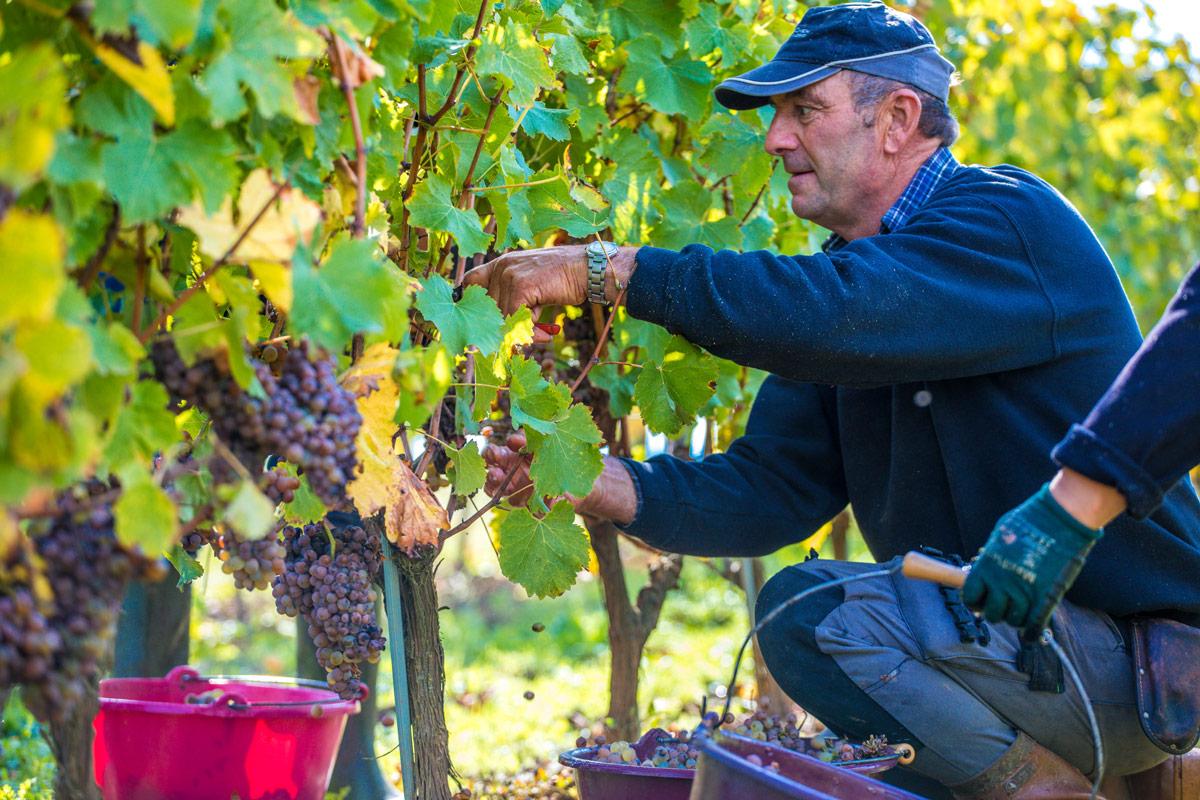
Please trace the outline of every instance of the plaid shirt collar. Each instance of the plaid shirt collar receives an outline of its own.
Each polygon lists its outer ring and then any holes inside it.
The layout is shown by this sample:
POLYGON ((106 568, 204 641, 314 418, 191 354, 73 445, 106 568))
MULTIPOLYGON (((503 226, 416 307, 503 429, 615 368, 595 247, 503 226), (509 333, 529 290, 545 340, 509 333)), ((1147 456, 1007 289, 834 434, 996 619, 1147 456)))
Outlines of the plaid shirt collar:
MULTIPOLYGON (((960 165, 947 147, 939 147, 919 169, 909 184, 901 195, 881 219, 880 234, 890 233, 902 227, 908 220, 928 199, 943 180, 954 174, 960 165)), ((822 245, 822 250, 827 253, 840 249, 848 243, 846 239, 835 233, 829 236, 822 245)))

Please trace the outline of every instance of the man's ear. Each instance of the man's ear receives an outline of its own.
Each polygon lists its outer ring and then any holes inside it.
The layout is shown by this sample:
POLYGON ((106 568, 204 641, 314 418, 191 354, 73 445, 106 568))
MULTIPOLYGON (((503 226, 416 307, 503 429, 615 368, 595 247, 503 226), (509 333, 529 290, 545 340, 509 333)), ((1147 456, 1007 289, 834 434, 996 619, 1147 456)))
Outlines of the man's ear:
POLYGON ((898 153, 917 135, 922 107, 921 102, 916 93, 908 89, 899 89, 891 94, 881 106, 878 125, 883 136, 883 146, 885 154, 894 155, 898 153))

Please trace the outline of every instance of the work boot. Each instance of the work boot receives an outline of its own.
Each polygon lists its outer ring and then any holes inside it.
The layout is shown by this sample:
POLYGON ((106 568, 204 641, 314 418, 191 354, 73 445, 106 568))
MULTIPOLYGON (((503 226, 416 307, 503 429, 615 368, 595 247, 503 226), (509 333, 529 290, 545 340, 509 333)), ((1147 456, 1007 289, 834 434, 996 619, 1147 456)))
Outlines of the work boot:
POLYGON ((968 782, 950 787, 957 800, 1089 800, 1092 783, 1076 768, 1054 753, 1038 744, 1024 733, 1018 733, 1018 738, 1005 754, 981 774, 968 782))
POLYGON ((1150 769, 1124 777, 1129 796, 1138 800, 1195 800, 1200 797, 1200 750, 1194 750, 1181 756, 1171 756, 1164 762, 1150 769))

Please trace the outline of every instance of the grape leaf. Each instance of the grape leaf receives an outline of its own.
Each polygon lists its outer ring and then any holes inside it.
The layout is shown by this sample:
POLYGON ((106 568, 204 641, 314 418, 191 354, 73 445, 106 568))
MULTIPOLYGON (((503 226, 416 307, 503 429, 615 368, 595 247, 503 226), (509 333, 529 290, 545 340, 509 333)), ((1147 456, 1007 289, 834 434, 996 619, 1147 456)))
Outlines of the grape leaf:
POLYGON ((577 403, 558 417, 552 431, 544 433, 533 427, 526 428, 528 446, 534 456, 530 472, 537 493, 542 496, 557 496, 568 492, 580 498, 589 492, 603 468, 603 458, 598 449, 603 438, 586 407, 577 403))
POLYGON ((96 5, 89 20, 93 29, 100 34, 111 33, 118 36, 127 35, 132 21, 140 37, 173 49, 180 48, 188 44, 194 35, 200 16, 201 0, 107 0, 96 5))
POLYGON ((424 347, 404 350, 396 355, 393 375, 400 389, 399 399, 394 418, 395 423, 415 429, 424 424, 430 417, 453 380, 454 361, 441 343, 435 341, 424 347))
POLYGON ((344 235, 334 240, 329 257, 319 269, 313 269, 303 248, 298 249, 293 268, 294 301, 290 323, 295 332, 308 334, 313 341, 331 351, 340 351, 356 333, 380 334, 384 339, 395 340, 402 338, 407 328, 408 294, 406 290, 408 279, 384 259, 376 243, 366 239, 350 239, 344 235))
POLYGON ((719 368, 715 358, 678 336, 670 336, 661 355, 653 354, 644 362, 634 390, 634 398, 648 427, 654 431, 674 436, 693 420, 696 414, 714 393, 719 368))
POLYGON ((180 210, 179 222, 197 233, 201 252, 214 259, 223 257, 244 232, 247 226, 264 208, 268 209, 244 237, 229 259, 234 263, 243 263, 247 261, 289 263, 298 246, 309 244, 322 215, 320 208, 296 189, 287 187, 280 190, 266 169, 258 169, 248 175, 240 190, 236 214, 231 199, 227 197, 215 213, 208 213, 204 205, 197 203, 180 210))
POLYGON ((574 237, 585 237, 608 226, 611 215, 610 208, 594 209, 574 197, 566 180, 537 185, 530 189, 530 199, 532 210, 530 225, 534 232, 561 228, 574 237))
POLYGON ((204 574, 204 568, 197 560, 183 549, 181 545, 176 544, 164 555, 176 570, 179 576, 176 587, 180 589, 196 580, 204 574))
POLYGON ((452 286, 444 278, 434 275, 422 282, 422 290, 416 297, 416 305, 424 317, 436 325, 441 336, 442 343, 450 354, 462 353, 470 344, 476 346, 483 354, 494 353, 502 342, 504 318, 495 303, 480 286, 473 285, 466 287, 460 300, 454 303, 452 286))
POLYGON ((21 287, 20 291, 0 291, 0 330, 21 319, 45 320, 53 313, 55 304, 66 281, 63 266, 63 245, 59 228, 49 216, 31 214, 19 208, 9 211, 0 221, 0 284, 10 287, 21 287))
POLYGON ((450 459, 452 466, 449 475, 454 487, 454 493, 461 496, 470 496, 483 487, 486 479, 486 467, 480 452, 473 442, 468 442, 463 448, 457 449, 447 446, 445 450, 450 459))
POLYGON ((136 371, 139 360, 145 355, 146 351, 132 332, 122 324, 116 322, 106 325, 99 322, 88 327, 97 373, 104 375, 133 375, 136 371))
POLYGON ((686 182, 660 193, 659 199, 664 211, 661 222, 652 229, 654 241, 664 248, 680 249, 689 244, 695 243, 704 244, 716 250, 741 248, 743 237, 737 218, 725 216, 715 220, 709 219, 713 197, 710 192, 696 182, 686 182))
POLYGON ((540 365, 522 357, 516 356, 507 361, 510 374, 510 410, 514 425, 535 429, 544 434, 551 433, 555 428, 557 421, 566 410, 570 402, 569 388, 560 384, 552 385, 542 376, 540 365))
POLYGON ((241 88, 246 87, 253 93, 257 110, 267 118, 283 113, 303 122, 305 118, 294 92, 292 74, 281 61, 307 58, 318 55, 321 41, 290 14, 279 10, 275 4, 249 0, 223 0, 217 12, 217 17, 225 34, 225 45, 199 78, 200 89, 211 102, 213 118, 218 122, 226 122, 241 116, 247 110, 241 88))
POLYGON ((545 52, 537 41, 515 21, 510 20, 502 27, 493 29, 476 54, 476 72, 482 76, 494 75, 510 89, 508 96, 511 102, 521 106, 527 106, 533 103, 540 89, 556 86, 555 73, 550 69, 545 52))
POLYGON ((561 595, 574 584, 578 573, 587 567, 589 560, 589 545, 586 532, 574 522, 575 514, 570 502, 557 503, 542 519, 535 518, 527 509, 518 509, 508 513, 500 524, 498 530, 498 556, 500 568, 505 576, 522 586, 531 595, 541 598, 561 595))
POLYGON ((551 34, 549 37, 553 44, 552 49, 552 62, 555 69, 568 73, 584 75, 590 72, 591 66, 574 36, 567 34, 551 34))
POLYGON ((125 482, 121 495, 113 506, 116 538, 125 545, 140 547, 144 554, 153 557, 169 547, 176 540, 177 524, 176 510, 165 490, 145 477, 135 483, 125 482))
POLYGON ((84 378, 93 366, 91 341, 86 331, 57 318, 41 321, 27 321, 18 327, 12 341, 26 363, 26 368, 19 383, 39 402, 48 403, 84 378))
POLYGON ((509 107, 509 112, 514 120, 521 119, 521 128, 532 135, 543 135, 550 139, 558 141, 566 141, 570 139, 570 125, 578 119, 579 114, 578 110, 560 109, 547 108, 540 103, 535 103, 531 108, 519 110, 509 107))
POLYGON ((167 409, 170 401, 166 390, 158 381, 142 380, 133 385, 130 401, 120 411, 109 435, 104 455, 112 469, 118 470, 130 463, 149 464, 154 454, 165 450, 178 441, 179 435, 173 416, 167 409))
POLYGON ((169 73, 158 49, 146 42, 138 42, 136 49, 137 60, 132 60, 116 49, 97 41, 87 34, 81 34, 86 42, 92 49, 96 57, 141 96, 152 108, 164 125, 169 127, 175 124, 174 94, 169 73))
POLYGON ((455 206, 450 197, 451 186, 447 179, 439 175, 433 175, 422 181, 407 206, 411 225, 448 233, 458 245, 460 257, 486 251, 492 237, 483 231, 482 223, 475 211, 461 209, 455 206))
POLYGON ((243 539, 258 540, 269 534, 274 525, 274 505, 251 480, 243 480, 224 511, 225 520, 243 539))
MULTIPOLYGON (((300 486, 295 490, 292 502, 282 505, 283 517, 286 522, 293 525, 304 525, 316 523, 323 519, 328 512, 326 506, 313 492, 306 476, 300 476, 300 486)), ((295 474, 295 468, 291 465, 285 465, 285 469, 291 474, 295 474)))
POLYGON ((694 119, 703 117, 709 105, 709 92, 713 77, 707 66, 702 62, 680 57, 664 59, 660 42, 648 36, 643 36, 627 44, 628 60, 618 84, 619 89, 642 96, 652 107, 666 114, 681 114, 694 119))
POLYGON ((56 133, 71 119, 65 101, 67 85, 59 56, 48 43, 40 43, 18 49, 0 63, 0 85, 5 89, 0 95, 0 182, 18 192, 38 178, 50 160, 54 150, 56 133))

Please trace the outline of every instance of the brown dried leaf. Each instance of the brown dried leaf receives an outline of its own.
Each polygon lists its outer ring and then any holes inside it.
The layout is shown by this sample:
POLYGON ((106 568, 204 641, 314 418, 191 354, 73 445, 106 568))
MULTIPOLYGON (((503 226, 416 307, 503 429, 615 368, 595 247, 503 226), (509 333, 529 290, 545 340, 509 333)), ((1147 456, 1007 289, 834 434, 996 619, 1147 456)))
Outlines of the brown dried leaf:
POLYGON ((320 124, 320 117, 318 101, 320 88, 320 81, 316 76, 307 75, 293 79, 293 85, 294 93, 300 113, 300 120, 314 126, 320 124))
POLYGON ((348 487, 348 492, 361 516, 371 516, 383 508, 387 537, 393 544, 411 554, 421 544, 437 545, 439 532, 449 527, 448 517, 424 482, 418 478, 401 458, 401 446, 396 438, 397 428, 394 418, 400 391, 391 375, 398 351, 382 343, 371 346, 342 379, 342 385, 359 396, 356 403, 363 420, 356 442, 357 455, 362 471, 348 487))

